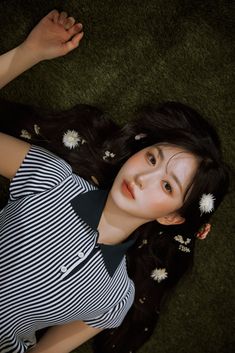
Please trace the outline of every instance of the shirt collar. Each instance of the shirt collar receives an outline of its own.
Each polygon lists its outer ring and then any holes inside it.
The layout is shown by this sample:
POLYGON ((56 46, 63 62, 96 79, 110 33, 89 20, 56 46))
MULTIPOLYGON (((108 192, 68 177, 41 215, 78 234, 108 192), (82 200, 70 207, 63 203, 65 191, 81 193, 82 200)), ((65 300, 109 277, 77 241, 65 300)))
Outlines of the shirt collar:
MULTIPOLYGON (((81 218, 94 230, 97 231, 98 224, 108 196, 109 191, 107 190, 97 189, 99 190, 93 190, 80 194, 71 200, 71 204, 74 210, 78 215, 81 218)), ((115 245, 99 244, 105 264, 107 271, 112 276, 120 263, 123 257, 129 248, 133 245, 137 238, 137 236, 133 237, 131 236, 125 242, 115 245)))

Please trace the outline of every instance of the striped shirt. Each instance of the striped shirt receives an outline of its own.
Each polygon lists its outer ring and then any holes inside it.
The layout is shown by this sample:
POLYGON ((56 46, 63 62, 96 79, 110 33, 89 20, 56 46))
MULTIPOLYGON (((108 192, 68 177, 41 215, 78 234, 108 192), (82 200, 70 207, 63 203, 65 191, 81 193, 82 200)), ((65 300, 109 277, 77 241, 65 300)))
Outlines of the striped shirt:
POLYGON ((108 328, 116 327, 120 325, 132 304, 134 299, 134 286, 127 273, 125 252, 133 243, 136 239, 132 239, 117 245, 106 245, 97 243, 99 235, 97 227, 109 192, 97 188, 73 173, 70 165, 52 153, 40 147, 32 146, 30 150, 26 156, 10 185, 10 196, 7 204, 0 213, 1 254, 0 258, 1 266, 0 280, 1 284, 0 301, 1 305, 0 353, 8 352, 21 353, 25 351, 36 343, 35 332, 40 329, 51 326, 62 325, 78 319, 93 327, 108 328))

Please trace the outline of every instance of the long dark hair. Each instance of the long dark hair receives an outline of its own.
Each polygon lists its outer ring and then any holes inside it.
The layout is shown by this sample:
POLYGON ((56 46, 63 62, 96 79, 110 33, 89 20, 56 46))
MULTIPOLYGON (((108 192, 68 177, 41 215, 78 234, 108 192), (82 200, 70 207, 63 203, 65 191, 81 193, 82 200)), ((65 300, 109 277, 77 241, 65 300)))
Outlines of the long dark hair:
POLYGON ((70 163, 74 172, 101 188, 110 188, 117 173, 121 166, 131 155, 144 148, 157 143, 166 143, 179 146, 199 157, 200 163, 190 190, 182 207, 179 212, 186 220, 184 224, 172 226, 164 226, 154 222, 143 225, 134 232, 138 234, 138 239, 127 254, 129 276, 133 279, 136 289, 135 300, 133 305, 120 327, 104 331, 94 339, 94 351, 98 353, 116 352, 121 353, 135 352, 151 335, 156 324, 162 306, 172 289, 186 272, 192 267, 196 235, 202 225, 208 222, 212 213, 200 213, 199 206, 200 197, 204 194, 211 194, 215 200, 214 210, 217 209, 227 191, 229 182, 228 169, 222 160, 220 141, 214 128, 193 109, 183 104, 175 102, 167 102, 160 105, 147 105, 137 109, 132 120, 122 127, 115 123, 107 114, 103 113, 101 109, 86 105, 78 105, 67 111, 61 112, 50 112, 40 109, 14 103, 2 101, 0 105, 1 127, 2 131, 18 137, 22 136, 22 129, 26 131, 32 143, 40 145, 56 153, 70 163), (63 135, 68 130, 76 130, 79 134, 81 140, 78 147, 71 149, 66 148, 62 141, 63 135), (154 270, 166 271, 167 277, 161 281, 154 275, 154 270), (109 155, 104 155, 109 150, 109 155), (115 158, 110 156, 111 152, 115 158))

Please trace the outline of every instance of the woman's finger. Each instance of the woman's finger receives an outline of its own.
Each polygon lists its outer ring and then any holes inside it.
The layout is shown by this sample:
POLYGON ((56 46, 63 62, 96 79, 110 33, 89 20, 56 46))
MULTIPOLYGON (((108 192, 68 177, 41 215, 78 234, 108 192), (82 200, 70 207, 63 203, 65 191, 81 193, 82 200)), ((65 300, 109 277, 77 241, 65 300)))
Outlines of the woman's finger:
POLYGON ((73 18, 75 17, 68 17, 65 22, 64 27, 67 31, 69 29, 75 24, 76 20, 73 18))
POLYGON ((83 27, 84 26, 80 23, 78 23, 74 25, 67 31, 70 37, 70 38, 78 33, 82 31, 83 27))
POLYGON ((59 16, 59 12, 55 9, 53 10, 49 13, 48 14, 46 17, 47 17, 54 22, 57 23, 59 16))
POLYGON ((79 33, 72 38, 72 39, 65 43, 63 45, 65 53, 67 53, 78 47, 79 43, 81 40, 84 34, 84 32, 81 32, 79 33))
POLYGON ((68 15, 66 12, 62 11, 59 16, 58 23, 62 25, 64 25, 68 15))

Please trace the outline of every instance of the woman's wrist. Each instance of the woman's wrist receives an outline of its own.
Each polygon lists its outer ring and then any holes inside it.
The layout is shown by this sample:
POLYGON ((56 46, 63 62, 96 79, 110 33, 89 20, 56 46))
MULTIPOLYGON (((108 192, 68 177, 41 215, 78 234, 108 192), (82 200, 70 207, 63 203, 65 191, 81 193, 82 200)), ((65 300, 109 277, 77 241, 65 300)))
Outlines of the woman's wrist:
POLYGON ((40 54, 39 50, 27 43, 27 40, 23 41, 18 47, 18 48, 20 52, 19 54, 21 58, 22 59, 26 62, 25 63, 28 67, 29 68, 35 65, 43 60, 43 58, 40 54))
POLYGON ((34 52, 23 42, 22 44, 4 54, 0 56, 0 89, 6 85, 11 81, 30 68, 41 61, 40 57, 34 52))

